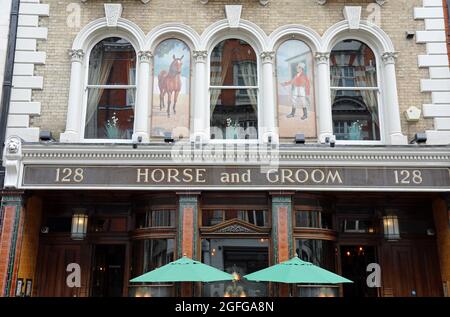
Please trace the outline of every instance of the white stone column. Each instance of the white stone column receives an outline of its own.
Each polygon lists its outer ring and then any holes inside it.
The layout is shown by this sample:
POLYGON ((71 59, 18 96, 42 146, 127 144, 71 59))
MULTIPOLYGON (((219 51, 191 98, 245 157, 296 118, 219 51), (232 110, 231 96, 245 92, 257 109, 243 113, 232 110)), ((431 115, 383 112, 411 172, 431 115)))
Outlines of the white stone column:
POLYGON ((82 83, 83 85, 82 71, 84 52, 80 49, 75 50, 70 50, 69 54, 71 57, 71 70, 68 106, 65 132, 60 135, 60 142, 78 142, 82 139, 81 122, 82 106, 81 106, 83 94, 82 83))
POLYGON ((193 109, 193 127, 191 127, 191 140, 204 142, 208 139, 207 130, 209 119, 207 116, 209 112, 207 110, 209 102, 207 100, 207 94, 208 88, 206 82, 206 73, 207 51, 193 51, 193 56, 195 64, 194 102, 193 109))
POLYGON ((149 143, 149 109, 151 109, 151 105, 153 89, 150 86, 150 70, 153 56, 150 51, 138 51, 138 57, 139 67, 137 85, 135 110, 135 117, 134 132, 132 138, 133 142, 145 143, 149 143))
POLYGON ((325 143, 327 138, 333 138, 332 111, 332 105, 330 88, 329 69, 329 58, 330 54, 325 52, 317 52, 315 56, 317 67, 317 83, 319 87, 317 87, 319 93, 317 95, 317 102, 316 109, 318 117, 318 141, 321 143, 325 143))
POLYGON ((387 133, 387 139, 385 143, 395 145, 408 144, 407 137, 402 134, 401 127, 400 113, 397 90, 395 67, 395 63, 397 55, 395 52, 385 52, 382 56, 384 71, 383 83, 384 89, 384 119, 387 125, 386 129, 387 133))
POLYGON ((275 108, 275 97, 274 93, 275 89, 274 82, 274 58, 275 54, 273 51, 261 52, 262 69, 263 75, 262 77, 263 81, 261 86, 262 106, 262 122, 260 134, 263 142, 267 142, 269 135, 272 139, 272 143, 278 143, 278 139, 277 126, 275 122, 276 115, 275 108))

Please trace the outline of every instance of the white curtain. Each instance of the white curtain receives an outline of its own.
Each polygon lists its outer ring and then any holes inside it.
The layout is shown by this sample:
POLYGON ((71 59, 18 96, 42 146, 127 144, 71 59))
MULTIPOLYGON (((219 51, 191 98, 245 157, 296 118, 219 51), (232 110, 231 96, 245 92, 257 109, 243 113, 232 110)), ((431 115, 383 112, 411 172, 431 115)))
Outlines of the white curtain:
MULTIPOLYGON (((257 86, 257 70, 256 63, 252 62, 244 62, 239 65, 239 66, 245 86, 257 86)), ((257 90, 255 89, 247 89, 247 92, 252 106, 255 113, 256 115, 257 113, 257 90)))
MULTIPOLYGON (((110 74, 114 60, 112 58, 108 58, 108 54, 104 54, 102 45, 92 51, 90 58, 91 61, 89 67, 88 84, 93 85, 105 85, 110 74)), ((103 88, 90 88, 88 91, 88 99, 86 113, 86 129, 85 134, 89 137, 97 137, 97 107, 104 90, 103 88)))

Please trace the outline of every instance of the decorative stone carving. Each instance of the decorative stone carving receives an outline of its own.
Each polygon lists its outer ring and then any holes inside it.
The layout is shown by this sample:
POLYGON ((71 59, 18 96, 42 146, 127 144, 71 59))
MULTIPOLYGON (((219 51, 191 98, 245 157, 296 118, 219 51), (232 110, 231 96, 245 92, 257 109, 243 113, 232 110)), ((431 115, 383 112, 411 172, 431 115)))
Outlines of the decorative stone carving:
POLYGON ((206 62, 206 60, 208 55, 206 50, 201 50, 197 51, 193 51, 193 57, 195 62, 206 62))
POLYGON ((397 52, 387 52, 382 54, 382 60, 384 64, 395 64, 398 54, 397 52))
POLYGON ((105 15, 108 28, 109 27, 116 27, 117 25, 118 20, 121 16, 122 12, 122 5, 120 4, 104 4, 105 15))
POLYGON ((19 152, 21 144, 21 141, 19 137, 13 137, 9 139, 6 147, 8 155, 9 154, 16 154, 19 152))
POLYGON ((260 54, 261 60, 262 58, 262 63, 273 63, 274 59, 275 53, 274 51, 265 51, 267 52, 263 52, 260 54))
POLYGON ((17 136, 10 136, 6 142, 6 145, 4 151, 5 162, 4 163, 6 174, 5 173, 4 188, 17 188, 18 186, 19 178, 20 162, 22 158, 22 139, 17 136))
POLYGON ((71 61, 74 62, 82 62, 84 57, 84 51, 81 49, 73 49, 69 50, 69 56, 71 57, 71 61))
POLYGON ((349 25, 349 29, 359 29, 360 22, 361 20, 361 13, 362 9, 361 6, 345 6, 343 11, 344 17, 347 20, 349 25))
POLYGON ((316 52, 315 57, 316 63, 319 64, 327 64, 329 60, 330 54, 329 52, 316 52))
POLYGON ((222 228, 216 231, 218 233, 254 233, 254 231, 247 228, 238 224, 232 224, 232 225, 222 228))
POLYGON ((139 51, 138 54, 138 59, 140 63, 150 63, 153 57, 153 55, 151 51, 139 51))
POLYGON ((225 9, 226 17, 228 21, 230 29, 231 28, 238 28, 242 10, 242 5, 225 5, 225 9))

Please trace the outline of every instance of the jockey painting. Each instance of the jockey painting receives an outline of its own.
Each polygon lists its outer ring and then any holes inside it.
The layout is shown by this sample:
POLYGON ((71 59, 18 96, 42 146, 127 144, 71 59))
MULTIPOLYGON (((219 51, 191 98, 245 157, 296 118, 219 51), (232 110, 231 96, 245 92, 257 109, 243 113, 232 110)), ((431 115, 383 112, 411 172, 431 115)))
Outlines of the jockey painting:
POLYGON ((303 115, 300 120, 304 120, 308 118, 308 109, 310 105, 310 83, 309 79, 305 73, 305 63, 298 63, 296 69, 297 73, 295 75, 292 79, 281 84, 283 87, 291 85, 291 99, 292 111, 285 117, 290 118, 294 118, 296 114, 296 110, 302 108, 303 110, 303 115))

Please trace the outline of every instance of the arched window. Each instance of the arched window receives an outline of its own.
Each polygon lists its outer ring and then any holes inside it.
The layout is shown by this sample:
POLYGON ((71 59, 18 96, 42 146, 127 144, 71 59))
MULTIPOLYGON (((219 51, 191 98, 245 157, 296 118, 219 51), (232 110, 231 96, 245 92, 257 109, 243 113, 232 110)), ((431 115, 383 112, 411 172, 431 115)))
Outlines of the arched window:
POLYGON ((279 46, 276 56, 278 100, 278 117, 279 137, 291 138, 297 133, 304 133, 306 138, 316 138, 316 118, 314 94, 314 70, 312 54, 310 47, 300 40, 287 40, 279 46))
POLYGON ((333 123, 333 131, 337 140, 352 141, 381 141, 380 132, 379 89, 378 84, 376 58, 374 52, 365 44, 357 40, 345 40, 338 43, 331 52, 330 59, 332 115, 333 123))
POLYGON ((170 133, 174 136, 187 138, 189 134, 190 110, 190 49, 183 41, 176 39, 168 39, 161 42, 156 48, 154 52, 154 67, 152 112, 151 135, 154 137, 163 137, 166 133, 170 133))
POLYGON ((85 117, 85 139, 131 139, 133 132, 134 120, 136 64, 136 55, 133 47, 126 39, 115 37, 111 37, 103 40, 96 44, 90 53, 87 88, 88 93, 85 117))
POLYGON ((211 139, 257 139, 258 135, 258 88, 257 57, 252 47, 244 41, 239 39, 227 39, 216 45, 211 54, 210 59, 210 117, 211 139))

